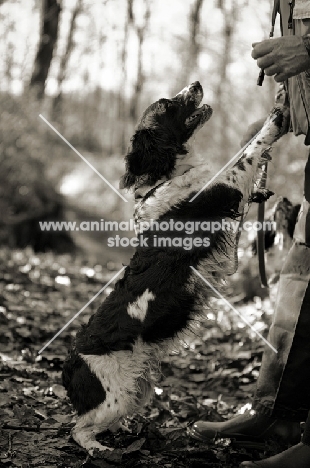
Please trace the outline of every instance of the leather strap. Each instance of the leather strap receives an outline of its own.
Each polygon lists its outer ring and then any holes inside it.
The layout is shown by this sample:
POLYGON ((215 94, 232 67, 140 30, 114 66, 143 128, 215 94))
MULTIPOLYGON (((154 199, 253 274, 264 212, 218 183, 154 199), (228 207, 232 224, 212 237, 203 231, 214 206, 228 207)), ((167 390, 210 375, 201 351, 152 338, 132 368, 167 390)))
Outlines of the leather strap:
MULTIPOLYGON (((271 38, 274 36, 274 32, 276 17, 277 15, 280 11, 280 0, 274 0, 273 11, 272 13, 271 28, 269 35, 270 39, 271 38)), ((261 69, 257 80, 257 84, 258 86, 262 86, 264 80, 265 74, 264 69, 261 69)))
MULTIPOLYGON (((262 228, 257 231, 257 250, 258 256, 259 270, 261 282, 262 287, 268 288, 268 284, 265 265, 265 233, 262 228)), ((265 209, 265 202, 258 203, 258 218, 259 226, 263 226, 264 221, 265 209)), ((261 188, 265 188, 266 184, 267 174, 267 162, 263 168, 262 179, 261 177, 260 186, 261 188)))

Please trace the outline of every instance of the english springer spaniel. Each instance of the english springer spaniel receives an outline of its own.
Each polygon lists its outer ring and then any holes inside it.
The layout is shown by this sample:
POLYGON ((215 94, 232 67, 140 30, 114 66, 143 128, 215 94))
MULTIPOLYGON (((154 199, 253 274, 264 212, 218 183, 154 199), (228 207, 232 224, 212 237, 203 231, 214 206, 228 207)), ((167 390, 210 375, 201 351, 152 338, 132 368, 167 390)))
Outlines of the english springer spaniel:
MULTIPOLYGON (((161 99, 146 109, 132 139, 130 152, 126 155, 126 172, 121 181, 121 187, 135 190, 135 219, 138 235, 141 240, 122 278, 116 284, 114 289, 87 323, 80 328, 63 367, 63 381, 78 416, 76 424, 72 431, 73 438, 91 454, 108 449, 95 440, 95 435, 106 430, 118 428, 123 417, 137 412, 151 397, 161 356, 174 346, 181 333, 187 330, 201 312, 203 300, 212 293, 197 275, 198 271, 214 288, 219 288, 226 275, 234 272, 237 267, 236 255, 238 236, 229 229, 212 230, 213 223, 240 221, 246 205, 251 201, 253 189, 260 176, 260 168, 268 156, 265 150, 288 130, 288 110, 285 105, 274 108, 260 133, 245 150, 234 166, 225 171, 199 193, 212 177, 208 164, 196 158, 190 151, 189 143, 196 131, 204 125, 211 116, 213 110, 207 105, 199 106, 204 95, 200 82, 194 82, 171 99, 161 99), (181 231, 180 226, 190 222, 194 230, 181 231), (165 238, 165 242, 159 242, 160 237, 165 238)), ((259 194, 261 199, 267 198, 271 193, 265 190, 259 194)))

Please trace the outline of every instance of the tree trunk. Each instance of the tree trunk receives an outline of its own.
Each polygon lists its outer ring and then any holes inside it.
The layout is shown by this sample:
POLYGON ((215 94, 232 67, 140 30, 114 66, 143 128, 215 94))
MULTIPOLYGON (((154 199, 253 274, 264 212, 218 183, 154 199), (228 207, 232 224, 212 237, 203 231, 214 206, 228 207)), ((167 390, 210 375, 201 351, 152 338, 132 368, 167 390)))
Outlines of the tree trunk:
POLYGON ((49 71, 58 34, 59 19, 61 8, 58 0, 42 0, 41 27, 39 45, 34 64, 34 70, 30 81, 29 88, 35 91, 35 96, 40 100, 44 97, 45 90, 45 86, 49 71))
POLYGON ((200 20, 201 20, 200 16, 203 3, 203 0, 195 0, 195 1, 191 9, 190 16, 190 58, 189 62, 190 68, 189 73, 197 67, 197 63, 200 51, 200 44, 198 43, 197 38, 200 28, 200 20))
POLYGON ((227 103, 229 100, 229 89, 232 84, 229 81, 227 74, 228 67, 231 62, 231 58, 233 42, 233 36, 236 24, 237 10, 237 5, 235 0, 230 1, 230 7, 227 7, 225 0, 220 1, 223 18, 223 41, 221 57, 219 67, 218 86, 216 87, 215 94, 216 98, 215 101, 218 108, 219 122, 220 130, 218 133, 220 136, 220 140, 218 146, 221 154, 225 154, 225 152, 229 146, 229 136, 227 130, 229 127, 229 113, 227 110, 227 103))
POLYGON ((198 59, 201 47, 198 41, 198 35, 200 30, 201 14, 202 5, 204 0, 195 0, 190 9, 188 21, 189 33, 184 49, 185 53, 183 56, 183 63, 182 72, 180 78, 181 83, 177 82, 178 88, 182 87, 181 88, 190 83, 196 71, 198 59))
POLYGON ((63 56, 61 57, 58 75, 57 78, 57 83, 58 91, 56 96, 53 101, 53 112, 54 116, 61 111, 62 93, 63 93, 62 86, 63 83, 66 78, 67 74, 69 60, 74 46, 73 38, 76 27, 76 20, 78 16, 82 11, 83 0, 77 0, 77 1, 72 13, 69 29, 66 46, 63 56))
POLYGON ((128 112, 124 90, 126 89, 127 79, 127 51, 129 30, 129 26, 131 26, 133 22, 133 0, 127 0, 127 11, 124 26, 124 34, 121 55, 121 84, 120 89, 118 95, 118 116, 120 124, 121 133, 120 138, 120 145, 121 153, 124 154, 126 150, 127 134, 126 130, 127 128, 127 124, 128 112))
POLYGON ((138 39, 138 62, 136 82, 135 82, 133 95, 131 101, 129 113, 130 118, 135 124, 138 117, 139 104, 142 91, 145 79, 143 68, 143 48, 145 37, 146 32, 148 27, 150 15, 150 4, 149 0, 145 0, 145 11, 142 26, 138 26, 133 16, 133 25, 136 31, 138 39))

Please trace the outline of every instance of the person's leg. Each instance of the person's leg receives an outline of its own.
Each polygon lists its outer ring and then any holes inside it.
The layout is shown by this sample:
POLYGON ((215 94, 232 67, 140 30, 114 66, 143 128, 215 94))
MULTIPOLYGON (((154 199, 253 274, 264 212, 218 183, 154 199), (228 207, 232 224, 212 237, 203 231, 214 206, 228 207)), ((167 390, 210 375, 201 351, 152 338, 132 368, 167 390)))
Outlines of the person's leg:
POLYGON ((299 215, 294 234, 295 242, 290 251, 280 275, 279 288, 273 321, 268 339, 278 352, 274 352, 270 347, 266 346, 257 385, 257 389, 254 401, 255 412, 237 416, 229 421, 218 423, 199 421, 194 424, 189 433, 193 438, 203 441, 207 441, 217 436, 221 437, 263 439, 269 438, 275 435, 290 443, 296 443, 300 432, 298 424, 291 421, 305 421, 310 404, 310 389, 308 383, 310 379, 310 311, 310 201, 310 157, 305 168, 305 198, 299 215))
POLYGON ((281 438, 285 441, 295 445, 300 439, 300 432, 299 421, 305 421, 310 407, 310 349, 310 249, 304 245, 295 243, 289 253, 280 276, 279 288, 273 321, 269 332, 268 340, 278 352, 276 353, 267 345, 265 349, 254 401, 254 410, 221 423, 215 423, 204 421, 199 421, 194 424, 189 433, 193 438, 203 441, 210 440, 218 436, 235 438, 268 439, 273 436, 281 438))
POLYGON ((291 249, 281 273, 278 295, 273 321, 269 333, 268 340, 277 350, 277 354, 267 345, 265 350, 258 380, 256 394, 254 400, 254 408, 261 414, 297 421, 305 420, 310 406, 310 389, 309 385, 310 377, 310 342, 309 338, 310 330, 310 248, 304 245, 295 243, 291 249))
POLYGON ((240 467, 243 468, 309 468, 310 464, 310 413, 309 413, 306 424, 305 430, 303 435, 302 440, 299 444, 293 446, 281 453, 264 460, 258 461, 246 461, 241 463, 240 467))
POLYGON ((279 352, 275 354, 270 348, 266 347, 257 384, 257 389, 254 401, 254 408, 260 413, 299 421, 305 420, 307 412, 310 408, 310 388, 308 384, 310 380, 310 342, 309 338, 310 330, 310 158, 309 156, 305 169, 304 198, 294 232, 294 243, 289 253, 281 272, 277 300, 273 322, 271 326, 268 339, 279 352))

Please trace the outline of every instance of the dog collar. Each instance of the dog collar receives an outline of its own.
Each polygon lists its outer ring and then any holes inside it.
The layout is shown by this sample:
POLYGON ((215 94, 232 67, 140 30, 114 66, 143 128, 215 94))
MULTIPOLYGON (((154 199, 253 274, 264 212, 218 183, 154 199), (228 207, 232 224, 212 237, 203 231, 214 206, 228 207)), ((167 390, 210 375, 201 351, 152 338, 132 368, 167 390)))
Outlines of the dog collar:
POLYGON ((139 200, 140 199, 149 197, 158 187, 168 180, 168 179, 165 178, 158 181, 157 182, 155 185, 151 186, 147 186, 137 187, 135 190, 135 200, 139 200))
MULTIPOLYGON (((136 200, 150 196, 156 189, 157 188, 169 179, 165 178, 158 180, 155 185, 151 186, 141 186, 141 182, 136 184, 135 193, 135 200, 136 200)), ((174 178, 175 177, 182 175, 187 172, 192 168, 194 167, 193 165, 185 163, 176 168, 173 174, 174 178)))

